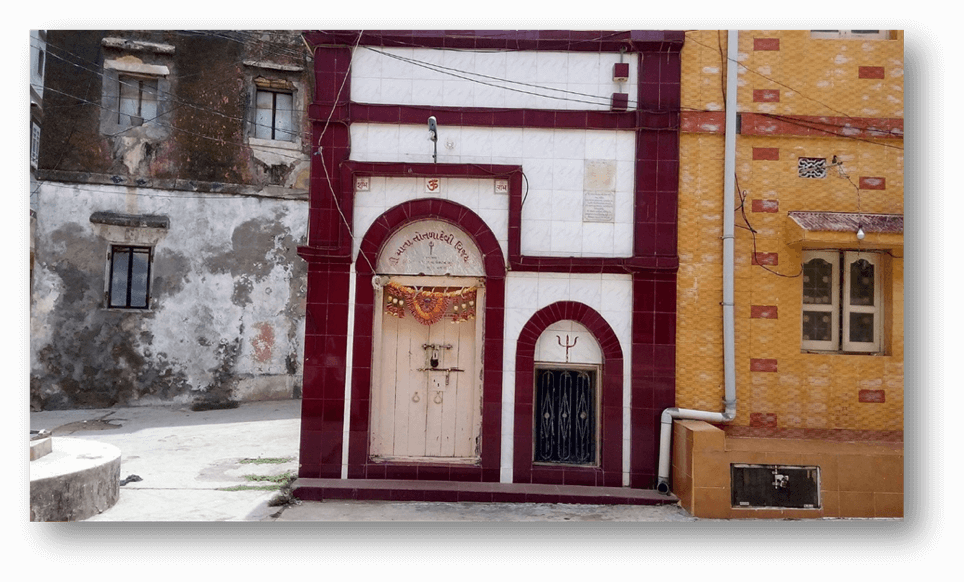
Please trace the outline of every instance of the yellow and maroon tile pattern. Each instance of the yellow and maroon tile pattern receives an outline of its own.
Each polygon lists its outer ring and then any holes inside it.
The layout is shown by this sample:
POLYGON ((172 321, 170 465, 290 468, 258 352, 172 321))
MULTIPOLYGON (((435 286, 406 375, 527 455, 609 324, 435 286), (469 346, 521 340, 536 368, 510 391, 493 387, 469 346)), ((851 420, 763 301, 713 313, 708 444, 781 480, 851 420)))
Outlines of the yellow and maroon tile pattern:
MULTIPOLYGON (((883 257, 884 347, 883 355, 803 354, 800 343, 802 249, 788 244, 787 213, 793 211, 903 213, 903 33, 892 33, 891 40, 812 40, 808 31, 740 31, 738 110, 745 115, 756 114, 754 132, 738 134, 736 176, 738 188, 735 236, 735 339, 738 415, 726 432, 731 438, 743 431, 794 439, 811 449, 842 434, 899 435, 903 428, 903 247, 891 244, 883 257), (825 158, 829 165, 835 155, 841 165, 829 167, 825 178, 800 178, 797 169, 800 157, 825 158), (801 125, 800 119, 825 121, 834 133, 801 125), (760 91, 779 91, 779 101, 754 100, 760 91), (898 129, 886 139, 865 131, 869 128, 898 129), (778 117, 771 133, 759 130, 770 115, 778 117)), ((680 146, 679 257, 677 343, 677 407, 721 411, 723 394, 722 333, 722 221, 724 125, 722 112, 726 31, 688 32, 682 53, 682 116, 680 146)), ((870 503, 851 490, 827 496, 827 507, 870 503)), ((841 249, 857 249, 876 240, 872 235, 859 242, 854 234, 833 235, 841 249)), ((695 482, 702 486, 701 473, 711 480, 729 479, 728 468, 719 474, 696 462, 695 482)), ((848 452, 826 457, 843 466, 862 453, 848 452)), ((740 438, 745 447, 768 446, 766 438, 740 438)), ((674 466, 674 491, 694 475, 677 473, 674 466)), ((886 493, 881 491, 881 507, 894 507, 886 493)), ((686 443, 674 443, 674 465, 679 447, 686 443)), ((781 451, 773 450, 767 458, 776 459, 781 451)))

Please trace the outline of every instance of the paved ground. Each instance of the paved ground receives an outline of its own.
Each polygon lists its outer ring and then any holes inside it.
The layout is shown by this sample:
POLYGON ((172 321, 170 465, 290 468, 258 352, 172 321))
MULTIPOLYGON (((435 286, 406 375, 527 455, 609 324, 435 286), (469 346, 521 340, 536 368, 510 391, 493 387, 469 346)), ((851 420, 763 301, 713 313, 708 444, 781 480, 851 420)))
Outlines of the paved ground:
POLYGON ((121 487, 119 502, 109 510, 86 521, 315 521, 348 522, 491 521, 495 522, 560 521, 696 521, 679 507, 487 503, 350 502, 339 501, 311 502, 285 506, 268 505, 279 493, 251 488, 272 486, 272 482, 248 480, 249 475, 268 478, 289 472, 296 473, 300 431, 300 401, 279 401, 244 404, 235 409, 195 412, 186 407, 154 407, 35 412, 30 414, 30 429, 49 429, 56 436, 86 439, 112 444, 122 451, 121 478, 140 477, 121 487))

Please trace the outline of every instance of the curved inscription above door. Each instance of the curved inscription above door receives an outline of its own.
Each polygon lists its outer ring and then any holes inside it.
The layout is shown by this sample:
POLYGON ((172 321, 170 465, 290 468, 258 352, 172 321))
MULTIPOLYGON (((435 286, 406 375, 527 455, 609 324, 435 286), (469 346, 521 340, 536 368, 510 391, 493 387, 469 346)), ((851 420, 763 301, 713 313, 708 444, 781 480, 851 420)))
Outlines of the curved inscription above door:
POLYGON ((376 266, 376 271, 381 274, 444 276, 485 276, 482 256, 471 237, 459 228, 449 223, 436 220, 425 220, 412 223, 402 227, 388 239, 380 252, 376 266))

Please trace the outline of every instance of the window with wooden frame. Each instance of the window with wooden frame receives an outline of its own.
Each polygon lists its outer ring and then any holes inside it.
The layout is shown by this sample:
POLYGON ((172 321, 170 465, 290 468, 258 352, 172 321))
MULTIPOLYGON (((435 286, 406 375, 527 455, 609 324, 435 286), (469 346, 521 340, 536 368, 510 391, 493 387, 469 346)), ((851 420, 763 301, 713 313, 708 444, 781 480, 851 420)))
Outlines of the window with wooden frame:
POLYGON ((883 346, 882 338, 883 298, 880 254, 876 253, 853 251, 806 251, 803 256, 802 293, 802 350, 809 351, 860 353, 881 353, 883 346))
POLYGON ((271 80, 259 77, 254 80, 256 87, 254 121, 254 138, 291 142, 296 140, 297 134, 296 130, 295 97, 292 83, 284 80, 271 80))
POLYGON ((153 251, 151 247, 117 245, 112 245, 108 256, 107 307, 112 308, 137 309, 148 309, 150 300, 150 284, 151 266, 153 251))
POLYGON ((137 127, 152 122, 158 115, 158 78, 128 75, 118 75, 118 99, 117 124, 122 127, 137 127))

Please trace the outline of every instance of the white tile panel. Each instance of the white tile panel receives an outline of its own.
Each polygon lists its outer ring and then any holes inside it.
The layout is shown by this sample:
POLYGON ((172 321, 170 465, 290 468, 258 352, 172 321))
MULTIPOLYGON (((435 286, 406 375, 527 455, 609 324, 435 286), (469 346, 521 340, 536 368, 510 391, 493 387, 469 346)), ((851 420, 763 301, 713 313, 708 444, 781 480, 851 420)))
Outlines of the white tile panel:
POLYGON ((582 256, 587 257, 604 257, 613 255, 614 243, 614 224, 608 223, 585 223, 582 228, 582 256))
POLYGON ((411 102, 413 97, 413 80, 409 78, 383 78, 381 82, 381 93, 384 97, 397 102, 411 102))
POLYGON ((586 137, 586 131, 555 131, 553 134, 553 143, 552 152, 553 158, 558 159, 576 160, 581 161, 585 159, 586 137))
POLYGON ((584 168, 584 161, 571 159, 553 159, 552 164, 552 187, 554 191, 565 190, 581 192, 583 188, 584 168))
POLYGON ((582 256, 582 235, 583 223, 572 221, 554 221, 551 227, 550 239, 551 241, 551 250, 549 254, 557 256, 582 256))
POLYGON ((351 84, 352 101, 363 103, 377 103, 382 102, 381 93, 381 79, 378 77, 373 78, 367 77, 353 77, 351 84))
POLYGON ((591 160, 611 160, 616 159, 616 143, 617 133, 612 131, 588 130, 586 134, 584 159, 591 160))
POLYGON ((522 231, 521 238, 521 247, 529 250, 531 254, 546 254, 552 251, 551 240, 552 224, 551 220, 530 220, 525 222, 526 226, 522 231))
MULTIPOLYGON (((524 255, 569 256, 631 256, 634 197, 634 135, 630 131, 567 130, 467 127, 439 125, 438 155, 440 163, 465 163, 521 165, 524 171, 521 248, 524 255), (606 226, 583 222, 583 202, 587 161, 596 164, 615 160, 614 220, 606 226), (546 234, 547 220, 556 221, 546 234)), ((431 163, 433 146, 425 125, 353 124, 351 159, 361 161, 431 163)), ((470 208, 508 209, 508 196, 491 196, 479 189, 479 198, 470 208)), ((385 193, 386 209, 404 201, 388 186, 385 193)))
POLYGON ((442 79, 418 79, 413 82, 412 91, 412 101, 416 103, 440 103, 443 99, 444 84, 442 79))
MULTIPOLYGON (((536 81, 541 84, 555 82, 568 77, 569 58, 570 54, 565 52, 543 52, 536 53, 537 68, 536 81)), ((598 63, 598 55, 591 55, 597 58, 598 63)))
POLYGON ((636 58, 629 58, 631 82, 618 84, 612 81, 612 64, 619 61, 619 54, 612 53, 520 51, 516 52, 367 47, 359 47, 355 52, 351 72, 352 99, 359 102, 410 105, 442 105, 464 107, 517 107, 568 110, 609 110, 613 92, 629 92, 631 102, 636 100, 636 58), (412 92, 394 93, 383 84, 376 90, 364 80, 412 80, 412 92), (444 81, 445 90, 440 98, 436 90, 421 90, 417 88, 421 83, 444 81))

